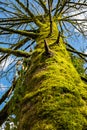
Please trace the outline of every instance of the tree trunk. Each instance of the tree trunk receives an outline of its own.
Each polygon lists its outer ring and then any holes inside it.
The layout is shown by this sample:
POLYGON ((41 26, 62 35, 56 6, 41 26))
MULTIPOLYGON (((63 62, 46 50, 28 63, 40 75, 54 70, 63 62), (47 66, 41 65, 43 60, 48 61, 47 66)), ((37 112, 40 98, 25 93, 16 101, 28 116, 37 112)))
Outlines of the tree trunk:
POLYGON ((18 130, 86 130, 87 128, 87 112, 86 108, 87 108, 86 104, 87 96, 87 85, 84 84, 81 80, 79 75, 72 64, 70 57, 66 49, 66 47, 64 43, 62 38, 60 37, 58 43, 58 33, 56 25, 54 24, 53 26, 52 35, 48 37, 46 36, 48 35, 47 30, 49 30, 47 27, 48 25, 41 28, 39 37, 37 40, 37 45, 35 49, 31 58, 31 61, 30 66, 28 71, 25 75, 25 79, 23 84, 22 87, 24 91, 24 95, 22 98, 20 105, 21 110, 20 112, 20 116, 18 130), (46 45, 48 49, 49 54, 46 52, 46 45))

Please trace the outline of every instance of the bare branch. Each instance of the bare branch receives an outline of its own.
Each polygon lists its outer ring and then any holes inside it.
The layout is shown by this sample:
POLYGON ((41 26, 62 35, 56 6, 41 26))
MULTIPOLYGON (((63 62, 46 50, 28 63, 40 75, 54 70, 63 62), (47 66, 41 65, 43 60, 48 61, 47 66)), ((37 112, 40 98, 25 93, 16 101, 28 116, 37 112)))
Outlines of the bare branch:
POLYGON ((48 45, 46 40, 44 40, 44 44, 45 50, 46 55, 49 56, 51 55, 51 52, 48 45))
POLYGON ((59 16, 60 14, 63 10, 68 2, 67 0, 63 0, 62 3, 62 5, 58 13, 59 14, 55 13, 59 16))
POLYGON ((78 5, 85 6, 86 8, 87 4, 87 3, 83 2, 69 2, 69 4, 78 5))
POLYGON ((27 8, 29 8, 29 0, 27 0, 27 8))
POLYGON ((56 5, 55 12, 54 16, 56 16, 59 8, 60 0, 58 0, 57 4, 56 5))
POLYGON ((85 54, 81 52, 78 51, 69 44, 67 42, 66 44, 69 48, 66 49, 69 51, 75 53, 80 56, 83 60, 87 62, 87 60, 83 57, 87 57, 87 54, 85 54))
POLYGON ((87 79, 86 78, 81 76, 81 79, 85 82, 87 82, 87 79))
POLYGON ((7 97, 9 97, 11 93, 14 89, 17 81, 14 79, 13 82, 12 86, 7 90, 0 100, 0 104, 1 104, 5 101, 7 97))
POLYGON ((45 13, 48 13, 48 11, 46 7, 46 5, 43 0, 39 0, 39 2, 41 6, 44 10, 45 13))
POLYGON ((27 12, 29 16, 33 19, 33 23, 34 21, 36 25, 41 26, 42 26, 42 23, 38 20, 40 19, 36 19, 35 15, 25 6, 24 5, 23 3, 18 0, 15 1, 26 11, 24 12, 27 12))
POLYGON ((48 35, 51 35, 52 31, 52 18, 51 14, 52 8, 52 1, 50 0, 48 0, 49 11, 49 15, 50 25, 50 34, 48 35))

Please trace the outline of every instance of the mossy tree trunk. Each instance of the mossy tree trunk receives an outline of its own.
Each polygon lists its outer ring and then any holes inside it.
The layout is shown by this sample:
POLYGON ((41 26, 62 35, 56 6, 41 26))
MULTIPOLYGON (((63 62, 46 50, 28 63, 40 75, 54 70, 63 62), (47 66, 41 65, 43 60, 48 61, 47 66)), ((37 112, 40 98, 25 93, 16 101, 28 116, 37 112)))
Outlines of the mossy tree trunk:
POLYGON ((33 54, 31 58, 31 61, 29 69, 26 75, 25 74, 25 79, 23 85, 24 95, 22 98, 20 105, 21 110, 19 115, 19 123, 18 130, 86 130, 87 128, 87 121, 86 116, 87 118, 87 112, 86 108, 87 108, 86 102, 87 98, 87 85, 84 84, 81 80, 79 75, 73 66, 69 55, 66 49, 66 45, 64 43, 62 38, 60 37, 58 43, 58 35, 59 33, 55 23, 56 22, 52 23, 52 33, 50 36, 49 33, 48 33, 50 29, 48 23, 43 26, 41 26, 39 36, 36 40, 37 40, 37 45, 33 54), (44 42, 46 42, 49 47, 49 54, 47 54, 47 53, 44 46, 44 42))

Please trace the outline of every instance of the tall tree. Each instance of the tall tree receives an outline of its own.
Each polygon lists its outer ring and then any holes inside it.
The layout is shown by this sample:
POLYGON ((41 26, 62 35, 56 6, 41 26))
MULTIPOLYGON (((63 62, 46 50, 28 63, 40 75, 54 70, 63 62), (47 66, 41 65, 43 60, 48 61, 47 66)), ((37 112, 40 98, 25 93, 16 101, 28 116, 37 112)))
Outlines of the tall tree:
MULTIPOLYGON (((87 103, 87 85, 82 81, 80 76, 74 67, 71 61, 70 55, 69 55, 68 51, 73 52, 77 54, 86 61, 86 54, 79 52, 70 45, 65 42, 65 36, 68 35, 70 36, 75 29, 86 37, 86 27, 87 29, 86 20, 87 4, 86 0, 61 0, 63 1, 57 0, 13 0, 0 0, 0 10, 1 14, 0 23, 0 30, 1 40, 0 44, 7 47, 1 47, 0 50, 1 53, 0 62, 2 62, 10 56, 14 54, 14 62, 16 57, 24 57, 22 70, 20 70, 19 78, 14 77, 13 83, 11 88, 4 94, 0 100, 1 104, 13 91, 12 98, 6 104, 4 108, 0 112, 0 125, 6 120, 9 115, 15 114, 18 122, 18 130, 59 130, 57 129, 66 130, 87 130, 87 109, 86 111, 87 103), (31 52, 31 47, 33 49, 31 52)), ((13 68, 12 64, 8 72, 13 68)))

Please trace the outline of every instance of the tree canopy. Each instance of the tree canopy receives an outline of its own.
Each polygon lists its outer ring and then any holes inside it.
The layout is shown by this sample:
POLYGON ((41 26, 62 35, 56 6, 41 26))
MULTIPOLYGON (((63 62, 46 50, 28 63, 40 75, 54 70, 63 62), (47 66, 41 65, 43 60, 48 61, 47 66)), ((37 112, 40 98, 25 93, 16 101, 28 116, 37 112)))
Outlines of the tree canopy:
POLYGON ((8 55, 12 54, 16 56, 21 56, 26 57, 30 56, 29 51, 27 55, 27 52, 25 51, 31 47, 32 45, 36 44, 36 38, 40 35, 39 30, 41 26, 48 22, 50 23, 50 30, 49 34, 51 34, 52 30, 52 22, 55 21, 56 21, 59 30, 61 35, 64 37, 65 36, 71 36, 73 35, 72 31, 76 29, 79 32, 86 36, 86 16, 87 8, 86 10, 87 3, 85 0, 81 1, 75 0, 76 1, 70 0, 63 0, 62 2, 59 0, 58 1, 52 0, 44 1, 46 0, 38 0, 28 1, 30 0, 24 1, 18 0, 10 1, 12 0, 8 0, 6 1, 1 1, 0 4, 0 10, 1 14, 0 23, 0 33, 1 37, 0 40, 0 44, 7 47, 8 48, 0 48, 1 54, 1 56, 0 61, 1 61, 7 57, 8 57, 8 55), (9 53, 6 57, 6 52, 7 54, 9 51, 9 53), (4 52, 5 56, 2 56, 4 52), (3 40, 3 38, 5 39, 6 37, 6 40, 3 40))

